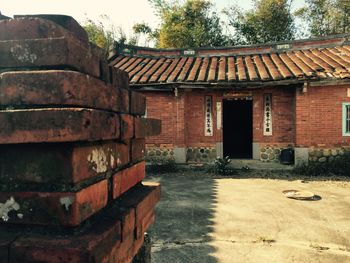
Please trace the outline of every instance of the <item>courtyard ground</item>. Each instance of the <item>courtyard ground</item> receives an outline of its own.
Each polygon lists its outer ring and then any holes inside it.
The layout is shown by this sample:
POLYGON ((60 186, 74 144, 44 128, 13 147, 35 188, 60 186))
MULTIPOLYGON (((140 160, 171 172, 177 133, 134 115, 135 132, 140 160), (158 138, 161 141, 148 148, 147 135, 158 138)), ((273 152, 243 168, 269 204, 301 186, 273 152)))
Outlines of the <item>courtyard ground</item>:
POLYGON ((288 176, 287 172, 243 172, 234 177, 228 178, 220 178, 209 175, 201 171, 186 171, 161 175, 147 174, 146 181, 159 181, 162 186, 162 198, 157 208, 156 221, 149 231, 152 241, 152 263, 223 262, 329 262, 340 263, 350 262, 350 184, 349 180, 330 181, 319 178, 308 179, 288 176), (285 198, 282 194, 282 190, 299 189, 311 191, 322 198, 317 201, 302 201, 285 198))

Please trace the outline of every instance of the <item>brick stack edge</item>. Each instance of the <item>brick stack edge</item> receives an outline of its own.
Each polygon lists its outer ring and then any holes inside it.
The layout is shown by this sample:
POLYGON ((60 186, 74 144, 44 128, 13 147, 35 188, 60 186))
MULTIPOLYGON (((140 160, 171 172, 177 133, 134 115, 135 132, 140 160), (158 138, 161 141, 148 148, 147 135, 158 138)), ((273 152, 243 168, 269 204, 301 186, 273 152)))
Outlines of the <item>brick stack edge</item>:
POLYGON ((145 136, 160 134, 160 121, 141 117, 145 112, 145 97, 128 89, 128 74, 108 66, 100 50, 88 42, 87 34, 73 18, 67 16, 41 15, 36 16, 17 16, 13 19, 0 19, 0 209, 0 262, 130 262, 143 243, 144 233, 154 220, 154 208, 160 197, 160 185, 142 183, 145 173, 144 153, 145 149, 145 136))

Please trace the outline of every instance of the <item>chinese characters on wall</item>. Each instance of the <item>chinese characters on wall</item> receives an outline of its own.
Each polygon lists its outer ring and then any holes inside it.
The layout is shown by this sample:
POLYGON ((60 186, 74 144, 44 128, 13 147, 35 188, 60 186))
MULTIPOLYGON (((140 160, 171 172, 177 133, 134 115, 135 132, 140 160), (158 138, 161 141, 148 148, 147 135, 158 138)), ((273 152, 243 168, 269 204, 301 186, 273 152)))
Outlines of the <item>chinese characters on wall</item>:
POLYGON ((268 136, 271 135, 272 135, 272 95, 270 94, 264 94, 264 113, 263 134, 268 136))
POLYGON ((205 96, 205 136, 213 136, 213 126, 212 109, 212 96, 205 96))

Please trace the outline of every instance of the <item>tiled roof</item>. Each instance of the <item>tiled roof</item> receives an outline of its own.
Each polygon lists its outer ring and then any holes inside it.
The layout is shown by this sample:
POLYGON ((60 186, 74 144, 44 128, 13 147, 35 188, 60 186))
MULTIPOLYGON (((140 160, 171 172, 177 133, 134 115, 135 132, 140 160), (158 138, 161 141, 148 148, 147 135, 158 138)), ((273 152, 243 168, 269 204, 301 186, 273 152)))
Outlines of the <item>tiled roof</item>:
POLYGON ((265 83, 302 82, 307 80, 312 81, 327 79, 350 79, 350 34, 320 39, 303 40, 284 43, 224 48, 202 48, 190 50, 176 49, 163 50, 130 46, 116 47, 114 56, 110 59, 110 64, 129 73, 130 82, 131 86, 149 86, 173 84, 194 85, 198 84, 205 85, 230 85, 234 86, 255 85, 261 85, 265 83))

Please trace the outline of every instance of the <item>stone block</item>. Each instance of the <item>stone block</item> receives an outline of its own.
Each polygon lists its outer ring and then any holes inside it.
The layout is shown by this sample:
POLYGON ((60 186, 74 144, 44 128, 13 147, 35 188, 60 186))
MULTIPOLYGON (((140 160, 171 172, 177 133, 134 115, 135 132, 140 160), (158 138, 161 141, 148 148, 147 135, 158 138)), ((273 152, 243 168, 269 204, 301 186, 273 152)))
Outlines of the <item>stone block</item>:
POLYGON ((307 165, 309 158, 309 153, 308 148, 304 148, 296 147, 294 148, 295 154, 295 166, 301 165, 306 163, 307 165))
POLYGON ((99 78, 100 76, 100 60, 98 56, 94 54, 91 50, 81 45, 81 42, 74 38, 63 37, 59 38, 38 39, 20 40, 16 40, 0 41, 0 69, 3 71, 10 71, 14 68, 21 69, 21 68, 30 69, 72 69, 99 78))
MULTIPOLYGON (((134 137, 134 117, 131 115, 126 114, 122 114, 120 115, 121 119, 121 140, 126 140, 130 139, 134 137)), ((137 127, 136 129, 138 129, 137 127)), ((135 131, 136 133, 136 130, 135 131)))
POLYGON ((0 182, 1 184, 0 189, 6 190, 6 187, 13 187, 20 184, 30 183, 44 186, 48 184, 47 190, 52 189, 54 185, 78 183, 96 176, 103 176, 108 172, 127 164, 129 161, 129 144, 124 144, 116 142, 99 142, 90 144, 65 143, 55 144, 38 144, 34 147, 30 144, 0 145, 0 182))
POLYGON ((17 239, 19 235, 19 234, 7 232, 0 232, 0 263, 8 263, 9 257, 9 252, 11 243, 17 239))
POLYGON ((131 91, 130 96, 131 103, 131 107, 130 110, 131 114, 138 115, 140 116, 145 115, 146 105, 146 96, 138 92, 131 91))
POLYGON ((107 205, 108 191, 107 180, 102 180, 102 181, 84 188, 77 192, 0 192, 0 203, 5 204, 12 204, 9 209, 7 222, 15 224, 48 225, 76 226, 100 210, 107 205))
POLYGON ((0 32, 3 32, 0 36, 0 41, 9 40, 39 39, 46 38, 71 37, 77 38, 83 42, 82 44, 88 45, 88 37, 85 31, 73 18, 65 16, 61 16, 57 15, 57 18, 61 17, 62 19, 66 18, 66 23, 55 23, 53 14, 49 17, 44 15, 24 16, 18 16, 16 15, 14 19, 4 20, 6 21, 0 21, 0 32))
POLYGON ((143 160, 144 159, 145 151, 145 139, 135 139, 131 140, 131 158, 132 162, 135 162, 139 160, 143 160))
POLYGON ((130 167, 117 172, 113 177, 113 198, 115 199, 119 197, 121 195, 126 192, 134 186, 139 183, 144 179, 145 175, 145 161, 138 163, 130 167))
POLYGON ((0 106, 5 108, 8 107, 25 107, 30 108, 30 105, 43 106, 54 105, 60 106, 64 105, 67 106, 84 107, 114 111, 119 111, 126 112, 129 110, 125 106, 124 100, 129 101, 125 96, 120 96, 121 91, 97 79, 75 71, 51 70, 45 71, 23 71, 5 72, 0 74, 1 81, 0 84, 0 106))
POLYGON ((129 76, 127 72, 123 71, 112 66, 109 67, 109 68, 111 79, 111 81, 112 85, 118 88, 128 89, 129 87, 129 76))
POLYGON ((135 118, 135 138, 144 138, 146 137, 159 135, 161 132, 161 121, 157 119, 145 118, 135 118))
MULTIPOLYGON (((10 254, 10 262, 48 262, 52 263, 71 262, 85 263, 102 262, 120 262, 116 256, 116 260, 112 260, 112 251, 119 247, 121 242, 121 224, 119 219, 115 217, 105 216, 100 218, 100 222, 96 222, 90 227, 82 231, 75 235, 60 235, 56 234, 46 235, 32 234, 26 235, 18 239, 11 245, 10 254)), ((122 258, 120 254, 118 258, 122 258)))
MULTIPOLYGON (((27 28, 24 30, 22 27, 22 31, 28 31, 28 29, 30 34, 26 36, 22 36, 21 34, 16 32, 14 35, 18 37, 21 36, 23 40, 24 38, 28 39, 29 38, 34 39, 36 35, 33 36, 30 30, 34 30, 38 31, 39 36, 47 38, 51 37, 55 37, 50 30, 50 28, 52 32, 53 28, 52 27, 47 29, 41 24, 40 26, 30 23, 32 20, 36 20, 40 19, 46 23, 50 22, 54 25, 62 27, 72 33, 76 37, 83 42, 88 43, 89 41, 87 32, 84 29, 73 17, 65 15, 41 14, 35 15, 15 15, 13 19, 23 23, 23 25, 28 24, 27 28)), ((10 31, 12 29, 7 27, 6 31, 10 31)), ((63 35, 58 35, 61 36, 63 35)), ((11 38, 14 39, 16 38, 11 38)))
POLYGON ((81 108, 48 108, 44 109, 7 110, 0 112, 0 144, 25 143, 50 142, 94 141, 99 140, 118 139, 120 135, 120 123, 119 116, 110 112, 81 108))

